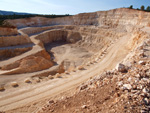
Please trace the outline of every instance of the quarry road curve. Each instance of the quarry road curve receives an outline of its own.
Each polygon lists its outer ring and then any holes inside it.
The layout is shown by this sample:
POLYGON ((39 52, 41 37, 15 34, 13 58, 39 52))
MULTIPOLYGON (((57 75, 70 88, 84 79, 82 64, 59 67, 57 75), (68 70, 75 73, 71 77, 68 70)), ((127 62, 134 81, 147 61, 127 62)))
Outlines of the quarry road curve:
POLYGON ((86 68, 88 69, 82 71, 78 71, 67 78, 63 78, 52 82, 50 81, 38 84, 23 91, 17 91, 5 96, 6 97, 0 98, 0 111, 6 111, 24 106, 31 103, 32 102, 36 102, 40 101, 44 98, 50 98, 55 96, 59 94, 67 91, 72 89, 76 87, 83 82, 89 79, 90 77, 95 76, 101 74, 104 70, 108 69, 112 69, 120 62, 124 59, 130 50, 128 49, 126 45, 128 40, 129 37, 130 39, 130 36, 123 36, 125 37, 121 37, 116 43, 111 45, 108 49, 105 55, 100 61, 89 68, 86 68))

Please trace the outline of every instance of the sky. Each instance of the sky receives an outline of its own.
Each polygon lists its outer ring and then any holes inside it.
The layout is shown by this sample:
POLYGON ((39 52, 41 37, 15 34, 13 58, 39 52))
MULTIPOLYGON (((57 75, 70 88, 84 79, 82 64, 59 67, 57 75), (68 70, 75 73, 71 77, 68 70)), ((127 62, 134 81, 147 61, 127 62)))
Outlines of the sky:
POLYGON ((72 15, 80 13, 91 12, 106 10, 107 10, 124 7, 128 7, 131 5, 133 5, 134 8, 140 8, 143 4, 145 7, 150 6, 150 0, 0 0, 0 10, 11 11, 19 12, 23 12, 39 14, 72 14, 72 15))

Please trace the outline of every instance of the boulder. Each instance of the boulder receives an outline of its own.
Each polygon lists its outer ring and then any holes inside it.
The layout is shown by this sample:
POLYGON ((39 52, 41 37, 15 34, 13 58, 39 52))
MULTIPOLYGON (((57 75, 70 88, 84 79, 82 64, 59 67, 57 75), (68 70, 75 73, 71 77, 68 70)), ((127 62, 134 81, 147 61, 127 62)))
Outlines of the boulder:
POLYGON ((124 83, 123 88, 124 90, 128 89, 126 90, 131 90, 132 88, 133 87, 129 84, 125 84, 124 83))
POLYGON ((126 73, 128 71, 128 67, 123 64, 119 63, 116 68, 119 72, 126 73))

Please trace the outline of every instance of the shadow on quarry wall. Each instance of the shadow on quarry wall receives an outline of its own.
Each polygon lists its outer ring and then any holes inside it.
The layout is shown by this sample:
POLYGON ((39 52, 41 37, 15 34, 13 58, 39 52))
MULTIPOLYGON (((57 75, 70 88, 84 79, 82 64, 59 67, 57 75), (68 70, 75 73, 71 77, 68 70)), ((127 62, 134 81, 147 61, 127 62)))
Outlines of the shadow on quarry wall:
POLYGON ((32 49, 32 47, 28 47, 26 48, 22 48, 10 49, 0 50, 0 61, 5 60, 6 60, 13 57, 18 56, 32 49))

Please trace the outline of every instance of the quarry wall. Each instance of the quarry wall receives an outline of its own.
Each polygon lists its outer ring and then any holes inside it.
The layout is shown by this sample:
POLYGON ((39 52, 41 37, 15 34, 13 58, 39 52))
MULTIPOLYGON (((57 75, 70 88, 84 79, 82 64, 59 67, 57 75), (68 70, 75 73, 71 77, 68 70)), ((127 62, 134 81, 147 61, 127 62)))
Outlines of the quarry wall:
POLYGON ((14 35, 18 35, 18 33, 17 28, 12 28, 4 27, 0 27, 0 36, 5 36, 14 35))
POLYGON ((145 26, 149 26, 150 24, 150 19, 149 21, 150 14, 147 12, 130 9, 124 8, 119 8, 121 9, 116 9, 108 11, 100 11, 92 13, 82 13, 77 15, 65 17, 59 18, 55 18, 51 19, 42 17, 36 17, 24 19, 8 20, 7 21, 11 24, 17 27, 21 27, 38 26, 56 25, 86 25, 103 26, 116 27, 122 25, 134 25, 145 26))
POLYGON ((32 43, 27 35, 19 35, 15 36, 10 36, 0 37, 0 47, 11 46, 20 45, 32 43))

